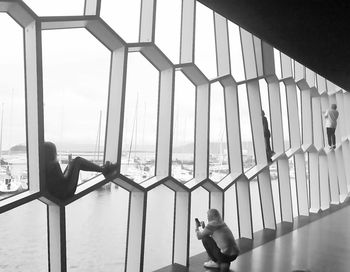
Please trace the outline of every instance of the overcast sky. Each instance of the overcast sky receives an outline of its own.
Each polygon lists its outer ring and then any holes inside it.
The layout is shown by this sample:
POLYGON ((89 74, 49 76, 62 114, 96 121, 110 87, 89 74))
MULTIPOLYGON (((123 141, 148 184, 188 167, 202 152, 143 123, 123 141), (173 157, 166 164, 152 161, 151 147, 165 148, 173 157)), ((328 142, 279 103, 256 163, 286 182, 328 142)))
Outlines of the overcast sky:
MULTIPOLYGON (((45 139, 56 142, 62 148, 66 143, 94 146, 96 142, 99 123, 99 114, 102 110, 102 131, 101 138, 104 139, 109 77, 110 52, 85 29, 45 30, 42 35, 45 131, 45 139)), ((4 150, 18 143, 25 143, 24 83, 23 54, 23 31, 8 15, 0 13, 0 36, 3 37, 0 46, 0 105, 4 108, 3 143, 4 150)), ((130 53, 128 59, 128 68, 127 72, 124 145, 129 147, 132 136, 138 144, 155 144, 156 136, 156 122, 159 72, 138 53, 130 53)), ((156 18, 156 43, 173 63, 178 63, 180 46, 181 0, 158 0, 156 18)), ((193 140, 195 88, 181 72, 176 72, 175 82, 174 143, 180 145, 193 140)), ((216 66, 213 12, 197 1, 195 53, 195 62, 208 78, 216 77, 216 66)), ((101 17, 127 42, 138 42, 140 4, 139 0, 118 1, 112 0, 102 0, 101 17)), ((40 16, 82 15, 84 4, 82 0, 49 1, 45 0, 28 0, 24 1, 40 16)), ((212 86, 211 117, 211 141, 225 141, 222 136, 226 134, 222 87, 217 83, 212 86)), ((232 73, 237 81, 244 80, 243 62, 240 47, 239 28, 229 21, 231 65, 232 73)), ((240 111, 242 122, 242 140, 251 140, 247 102, 241 101, 242 105, 240 111)), ((267 100, 263 99, 263 107, 268 115, 267 100)))

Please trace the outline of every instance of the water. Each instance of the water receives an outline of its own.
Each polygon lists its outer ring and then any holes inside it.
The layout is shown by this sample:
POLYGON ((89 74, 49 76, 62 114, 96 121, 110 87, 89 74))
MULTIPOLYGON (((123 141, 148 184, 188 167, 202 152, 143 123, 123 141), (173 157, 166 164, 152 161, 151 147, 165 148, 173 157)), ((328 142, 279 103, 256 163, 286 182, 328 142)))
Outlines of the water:
MULTIPOLYGON (((81 272, 106 272, 124 271, 126 245, 129 192, 113 185, 108 189, 100 189, 91 193, 66 207, 67 245, 67 263, 68 271, 81 272)), ((48 271, 47 220, 46 205, 37 200, 0 215, 0 272, 16 272, 20 271, 33 272, 48 271)), ((162 184, 148 193, 146 230, 145 241, 144 271, 151 271, 165 266, 171 263, 171 256, 173 233, 175 193, 162 184)), ((191 218, 197 217, 202 220, 206 220, 206 212, 209 207, 209 194, 204 188, 198 188, 192 193, 191 218)), ((234 236, 238 239, 237 211, 234 185, 225 194, 225 220, 233 232, 234 236)), ((250 184, 252 206, 253 226, 254 232, 263 228, 262 224, 258 184, 253 180, 250 184)), ((190 256, 203 252, 203 247, 194 234, 194 220, 190 221, 190 256)), ((277 179, 273 177, 272 186, 277 222, 279 222, 278 184, 277 179)), ((291 186, 295 191, 294 178, 291 186)), ((293 194, 293 202, 295 203, 295 194, 293 194)))

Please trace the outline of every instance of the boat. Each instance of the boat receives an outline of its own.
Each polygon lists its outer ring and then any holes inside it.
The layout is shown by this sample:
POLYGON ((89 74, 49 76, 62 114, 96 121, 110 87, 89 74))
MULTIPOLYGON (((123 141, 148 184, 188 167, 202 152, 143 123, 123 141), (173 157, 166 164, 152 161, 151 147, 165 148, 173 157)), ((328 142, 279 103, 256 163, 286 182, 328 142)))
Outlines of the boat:
POLYGON ((3 193, 11 193, 16 192, 22 188, 21 183, 16 180, 15 179, 11 177, 8 177, 0 181, 0 192, 3 193))

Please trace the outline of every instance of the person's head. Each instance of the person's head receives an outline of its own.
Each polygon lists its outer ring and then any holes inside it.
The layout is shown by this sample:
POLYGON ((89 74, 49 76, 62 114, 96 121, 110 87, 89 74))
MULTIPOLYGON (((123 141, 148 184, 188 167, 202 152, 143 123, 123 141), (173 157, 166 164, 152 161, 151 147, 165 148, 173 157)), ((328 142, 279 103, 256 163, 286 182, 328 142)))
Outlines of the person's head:
POLYGON ((207 213, 208 221, 221 221, 222 219, 220 213, 217 209, 209 209, 207 213))
POLYGON ((57 159, 57 152, 55 144, 51 142, 44 142, 45 158, 46 161, 53 161, 57 159))
POLYGON ((336 104, 332 104, 331 107, 331 109, 336 110, 337 109, 337 105, 336 104))

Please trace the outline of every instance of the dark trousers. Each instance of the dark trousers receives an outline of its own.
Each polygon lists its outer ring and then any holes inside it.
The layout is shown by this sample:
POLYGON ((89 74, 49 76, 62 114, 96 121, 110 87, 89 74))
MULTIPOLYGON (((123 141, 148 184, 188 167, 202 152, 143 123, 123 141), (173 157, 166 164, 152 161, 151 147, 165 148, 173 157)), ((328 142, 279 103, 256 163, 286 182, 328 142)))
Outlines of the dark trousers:
POLYGON ((336 128, 328 128, 327 126, 327 134, 328 140, 328 144, 330 147, 334 146, 335 148, 336 144, 335 129, 336 128))
POLYGON ((272 151, 270 143, 270 136, 266 137, 265 135, 264 139, 265 137, 265 143, 267 158, 270 159, 271 159, 272 151))
POLYGON ((202 242, 204 247, 205 248, 207 253, 211 260, 218 263, 229 263, 233 261, 237 258, 237 255, 230 256, 226 255, 221 252, 213 238, 209 236, 206 236, 202 238, 202 242))

